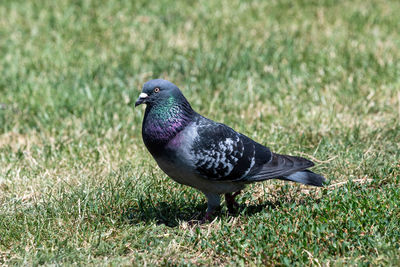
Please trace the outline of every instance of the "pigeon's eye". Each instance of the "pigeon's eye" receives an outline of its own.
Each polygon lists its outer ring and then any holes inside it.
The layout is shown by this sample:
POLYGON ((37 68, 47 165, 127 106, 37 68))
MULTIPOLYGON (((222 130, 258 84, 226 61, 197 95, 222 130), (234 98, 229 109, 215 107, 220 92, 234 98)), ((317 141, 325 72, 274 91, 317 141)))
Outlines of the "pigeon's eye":
POLYGON ((155 93, 158 93, 160 90, 160 88, 156 87, 154 90, 155 93))

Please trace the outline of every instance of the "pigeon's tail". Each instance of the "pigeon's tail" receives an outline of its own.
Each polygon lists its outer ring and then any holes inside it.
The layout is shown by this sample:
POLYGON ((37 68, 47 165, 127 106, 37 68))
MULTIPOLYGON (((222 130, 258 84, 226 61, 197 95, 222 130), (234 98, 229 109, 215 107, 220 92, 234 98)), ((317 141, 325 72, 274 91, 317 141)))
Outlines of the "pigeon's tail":
POLYGON ((324 182, 325 182, 325 178, 324 177, 313 172, 309 170, 302 170, 304 171, 300 171, 296 172, 284 177, 279 177, 278 179, 296 182, 308 185, 310 185, 322 187, 324 182))

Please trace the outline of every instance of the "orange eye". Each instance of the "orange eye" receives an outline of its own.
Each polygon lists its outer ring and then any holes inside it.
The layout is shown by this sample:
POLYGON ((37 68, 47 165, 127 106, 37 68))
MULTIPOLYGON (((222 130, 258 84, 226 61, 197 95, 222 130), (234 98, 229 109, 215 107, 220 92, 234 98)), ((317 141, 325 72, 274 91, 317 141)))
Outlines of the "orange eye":
POLYGON ((160 90, 160 88, 156 87, 154 90, 155 93, 158 93, 160 90))

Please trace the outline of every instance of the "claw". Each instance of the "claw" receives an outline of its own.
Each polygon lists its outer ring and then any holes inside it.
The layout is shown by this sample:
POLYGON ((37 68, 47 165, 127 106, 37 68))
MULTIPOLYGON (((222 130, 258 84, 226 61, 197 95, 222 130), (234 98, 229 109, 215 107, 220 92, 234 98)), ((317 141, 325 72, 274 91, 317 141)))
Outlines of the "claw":
POLYGON ((188 225, 191 226, 200 225, 211 221, 213 213, 214 212, 207 212, 201 220, 192 220, 188 222, 188 225))
POLYGON ((207 222, 211 221, 213 213, 214 212, 206 212, 205 216, 204 216, 200 222, 200 224, 203 224, 207 222))

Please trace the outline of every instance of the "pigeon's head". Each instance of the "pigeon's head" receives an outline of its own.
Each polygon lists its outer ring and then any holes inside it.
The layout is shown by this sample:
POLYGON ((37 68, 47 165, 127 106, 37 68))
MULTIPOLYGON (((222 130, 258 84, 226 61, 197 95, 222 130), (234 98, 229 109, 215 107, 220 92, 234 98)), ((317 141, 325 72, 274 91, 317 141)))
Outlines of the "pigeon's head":
POLYGON ((135 103, 135 107, 144 103, 151 106, 156 104, 161 103, 165 100, 173 97, 177 99, 184 99, 184 98, 178 87, 174 84, 166 80, 158 79, 154 79, 156 80, 151 80, 147 82, 143 85, 142 91, 139 97, 135 103))

